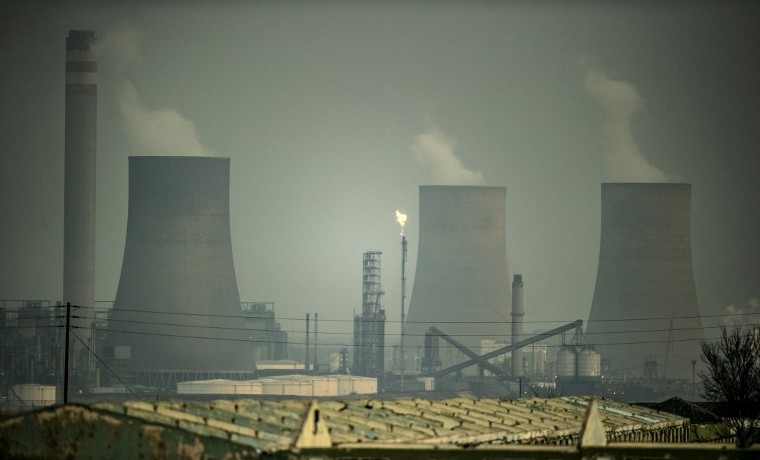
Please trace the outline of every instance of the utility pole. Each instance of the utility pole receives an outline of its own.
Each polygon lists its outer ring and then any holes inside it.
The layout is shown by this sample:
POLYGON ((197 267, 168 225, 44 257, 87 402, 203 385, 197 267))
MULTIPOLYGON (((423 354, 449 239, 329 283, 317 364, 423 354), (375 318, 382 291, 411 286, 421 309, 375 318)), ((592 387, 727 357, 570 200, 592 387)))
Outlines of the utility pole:
POLYGON ((69 302, 67 302, 66 309, 65 349, 64 366, 64 375, 63 398, 63 403, 67 405, 68 399, 68 391, 69 369, 69 341, 70 319, 70 314, 71 306, 69 302))
POLYGON ((309 327, 309 318, 310 316, 308 312, 306 315, 306 332, 305 349, 306 347, 305 354, 305 361, 304 365, 305 373, 308 374, 310 373, 310 368, 309 345, 309 338, 310 334, 309 327))
POLYGON ((317 357, 318 351, 318 313, 314 313, 314 355, 313 366, 316 374, 318 374, 318 355, 317 357))

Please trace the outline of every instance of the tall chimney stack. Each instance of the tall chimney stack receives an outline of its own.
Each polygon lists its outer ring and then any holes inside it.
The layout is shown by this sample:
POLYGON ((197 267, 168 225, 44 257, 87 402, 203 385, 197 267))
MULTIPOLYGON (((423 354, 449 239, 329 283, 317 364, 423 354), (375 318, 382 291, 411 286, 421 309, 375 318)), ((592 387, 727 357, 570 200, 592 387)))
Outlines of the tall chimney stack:
MULTIPOLYGON (((523 323, 524 312, 523 305, 523 283, 521 274, 515 274, 513 279, 512 288, 512 320, 511 337, 512 343, 518 342, 524 338, 523 323)), ((513 377, 520 377, 524 375, 522 361, 522 350, 514 350, 512 353, 512 373, 513 377)))
MULTIPOLYGON (((95 230, 96 152, 97 84, 97 65, 94 54, 95 32, 86 30, 70 30, 66 42, 65 119, 64 240, 63 301, 79 306, 93 308, 95 300, 95 230)), ((91 347, 91 320, 93 309, 71 320, 78 336, 91 347)), ((85 364, 74 357, 74 368, 84 371, 81 367, 85 364)))

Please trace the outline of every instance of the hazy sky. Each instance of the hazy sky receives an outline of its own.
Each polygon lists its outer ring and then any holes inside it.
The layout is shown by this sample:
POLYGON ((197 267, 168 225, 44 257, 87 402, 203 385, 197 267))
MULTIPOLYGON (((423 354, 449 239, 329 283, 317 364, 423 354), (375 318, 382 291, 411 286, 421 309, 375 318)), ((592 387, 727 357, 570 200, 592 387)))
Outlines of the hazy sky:
MULTIPOLYGON (((0 3, 0 299, 62 298, 64 47, 68 29, 93 29, 100 42, 97 183, 97 300, 114 300, 127 230, 127 156, 138 154, 210 154, 230 157, 232 242, 241 299, 272 301, 286 331, 304 327, 287 319, 318 311, 322 319, 349 320, 361 306, 361 257, 369 248, 383 251, 384 301, 389 319, 399 319, 400 245, 396 208, 408 214, 409 278, 407 296, 411 294, 417 244, 418 186, 433 183, 474 183, 507 187, 507 247, 510 272, 524 274, 526 321, 587 319, 593 294, 599 246, 601 181, 675 181, 692 183, 692 240, 697 287, 703 315, 760 307, 760 161, 758 157, 760 141, 760 2, 353 2, 4 2, 0 3)), ((350 322, 320 323, 320 331, 350 331, 350 322)))

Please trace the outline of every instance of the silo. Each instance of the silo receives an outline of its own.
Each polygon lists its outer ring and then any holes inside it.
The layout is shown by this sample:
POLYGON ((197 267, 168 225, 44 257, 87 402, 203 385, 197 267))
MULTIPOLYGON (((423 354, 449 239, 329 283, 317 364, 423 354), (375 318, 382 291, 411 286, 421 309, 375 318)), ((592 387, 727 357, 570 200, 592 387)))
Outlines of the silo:
POLYGON ((693 273, 691 249, 691 184, 645 183, 604 183, 601 189, 601 234, 598 269, 595 290, 585 337, 608 362, 612 373, 642 374, 646 355, 654 355, 662 371, 661 378, 691 378, 691 360, 700 360, 699 340, 704 338, 693 273))
POLYGON ((577 355, 574 347, 567 346, 560 349, 557 355, 557 373, 558 377, 574 379, 577 372, 577 355))
POLYGON ((601 376, 601 358, 598 352, 590 348, 584 348, 577 353, 577 376, 580 378, 595 378, 601 376))
MULTIPOLYGON (((415 277, 405 329, 407 354, 420 356, 425 332, 430 326, 435 326, 477 352, 484 337, 504 340, 509 333, 510 291, 506 251, 506 188, 475 186, 421 186, 419 190, 419 241, 415 277)), ((461 360, 444 351, 441 355, 443 367, 461 360)))
MULTIPOLYGON (((95 58, 96 33, 86 30, 70 30, 66 42, 64 144, 64 208, 63 301, 83 307, 94 308, 95 298, 95 214, 96 192, 96 129, 97 107, 97 64, 95 58)), ((88 312, 72 318, 72 326, 76 327, 76 333, 85 342, 91 345, 91 319, 93 310, 82 310, 88 312)), ((73 341, 73 369, 80 374, 89 374, 87 354, 78 341, 73 341)))
POLYGON ((242 313, 234 268, 230 234, 229 183, 230 162, 228 158, 196 157, 157 157, 140 156, 129 158, 129 205, 127 234, 121 276, 113 310, 109 319, 109 345, 131 345, 131 358, 126 366, 134 371, 209 370, 244 370, 252 368, 253 341, 243 330, 242 313))

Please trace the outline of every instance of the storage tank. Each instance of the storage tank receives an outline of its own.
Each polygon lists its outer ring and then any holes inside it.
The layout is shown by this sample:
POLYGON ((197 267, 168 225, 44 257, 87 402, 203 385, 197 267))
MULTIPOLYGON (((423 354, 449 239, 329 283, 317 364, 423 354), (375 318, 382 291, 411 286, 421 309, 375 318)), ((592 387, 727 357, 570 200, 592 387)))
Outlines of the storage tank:
POLYGON ((601 188, 601 233, 598 270, 594 295, 586 331, 586 339, 610 364, 611 372, 625 372, 631 375, 641 374, 647 356, 654 356, 663 372, 659 377, 691 379, 693 359, 701 363, 699 341, 704 339, 693 273, 691 247, 691 185, 660 183, 604 183, 601 188))
POLYGON ((112 346, 131 346, 131 358, 124 364, 131 371, 226 370, 249 370, 253 368, 252 345, 249 333, 242 329, 242 312, 234 268, 230 234, 229 191, 230 159, 216 157, 136 156, 129 158, 129 214, 122 270, 114 306, 109 319, 108 344, 112 346))
POLYGON ((577 376, 580 378, 593 378, 601 376, 601 359, 599 353, 592 349, 588 348, 585 348, 579 352, 577 356, 577 376))
POLYGON ((574 347, 562 347, 557 354, 557 373, 558 377, 569 378, 574 378, 577 374, 577 355, 574 347))
POLYGON ((18 384, 11 387, 10 395, 10 399, 11 410, 29 410, 40 407, 49 406, 56 403, 56 387, 53 385, 29 384, 18 384))
MULTIPOLYGON (((405 328, 406 354, 421 353, 425 332, 434 325, 473 350, 477 350, 482 339, 505 340, 510 331, 510 288, 506 250, 506 188, 475 186, 420 186, 419 191, 419 241, 415 277, 405 328)), ((448 354, 441 355, 443 367, 465 360, 448 354)))

